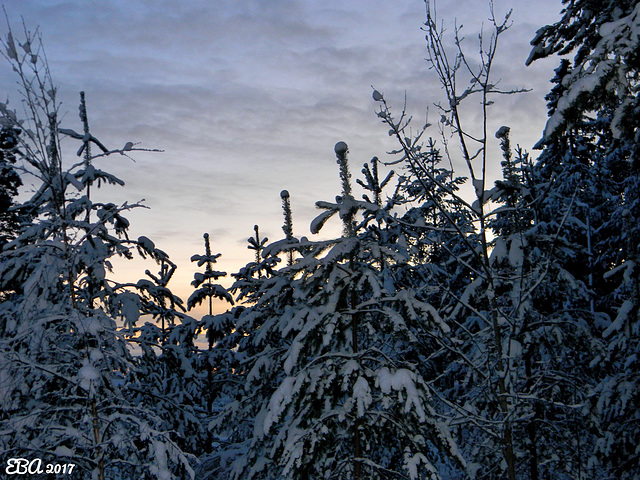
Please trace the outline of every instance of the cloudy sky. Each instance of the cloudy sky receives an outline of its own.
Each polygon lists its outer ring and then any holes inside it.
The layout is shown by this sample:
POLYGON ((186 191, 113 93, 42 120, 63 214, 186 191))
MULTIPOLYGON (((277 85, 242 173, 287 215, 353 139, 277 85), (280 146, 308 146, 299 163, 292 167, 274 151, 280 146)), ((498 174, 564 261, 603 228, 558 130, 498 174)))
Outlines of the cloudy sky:
MULTIPOLYGON (((103 190, 104 198, 116 202, 144 200, 148 208, 129 213, 133 235, 147 235, 180 266, 171 285, 184 299, 189 295, 193 269, 188 257, 202 251, 202 233, 210 232, 214 251, 222 253, 219 268, 231 272, 252 259, 245 242, 256 223, 272 241, 282 237, 281 189, 287 189, 291 195, 296 236, 309 235, 308 225, 315 215, 314 202, 333 199, 340 189, 333 147, 340 139, 348 143, 353 173, 375 154, 384 160, 386 151, 395 148, 375 114, 376 106, 371 97, 373 84, 399 112, 406 93, 409 111, 422 125, 427 108, 437 121, 434 103, 442 100, 442 92, 426 61, 424 34, 425 5, 422 0, 189 0, 182 2, 163 0, 3 0, 13 30, 20 30, 21 16, 29 29, 40 28, 53 77, 63 103, 64 127, 82 130, 77 114, 78 92, 86 91, 91 132, 110 148, 119 148, 128 141, 140 142, 140 147, 163 149, 164 153, 134 154, 135 163, 121 156, 107 158, 99 166, 125 180, 126 188, 103 190)), ((502 87, 527 87, 532 93, 499 98, 491 113, 491 129, 511 125, 512 141, 528 149, 538 140, 546 121, 545 98, 557 59, 524 66, 535 30, 558 19, 560 0, 494 0, 497 17, 513 8, 512 27, 502 37, 495 73, 502 87)), ((481 26, 488 28, 488 0, 439 0, 438 15, 452 31, 455 19, 466 35, 465 45, 473 59, 481 26)), ((14 75, 4 62, 0 66, 0 96, 14 105, 19 102, 14 75)), ((121 273, 133 281, 143 275, 136 265, 121 273)), ((499 168, 500 157, 496 152, 495 165, 499 168)), ((470 124, 477 118, 469 111, 470 124)))

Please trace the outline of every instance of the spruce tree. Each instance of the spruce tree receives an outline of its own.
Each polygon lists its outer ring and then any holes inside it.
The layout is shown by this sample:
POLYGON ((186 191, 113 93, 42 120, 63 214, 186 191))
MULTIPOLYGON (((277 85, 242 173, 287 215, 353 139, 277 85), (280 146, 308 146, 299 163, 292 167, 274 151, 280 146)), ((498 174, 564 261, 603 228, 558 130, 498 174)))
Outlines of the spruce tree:
POLYGON ((208 305, 208 314, 202 318, 199 329, 206 333, 207 343, 207 355, 203 362, 203 369, 206 373, 206 413, 211 416, 217 388, 214 388, 214 370, 218 367, 212 355, 214 344, 230 333, 233 324, 225 320, 227 315, 213 316, 213 299, 221 299, 232 305, 234 303, 232 297, 222 285, 212 283, 222 277, 226 276, 226 272, 222 272, 213 270, 213 265, 222 254, 212 254, 211 250, 209 234, 205 233, 203 236, 205 245, 205 255, 192 255, 191 262, 197 262, 198 266, 205 266, 205 273, 196 273, 192 284, 196 289, 187 302, 188 308, 191 309, 205 301, 208 305))
POLYGON ((286 268, 279 268, 281 248, 288 249, 298 242, 293 235, 290 215, 289 222, 285 222, 285 238, 269 244, 267 237, 262 237, 258 226, 254 225, 254 235, 248 238, 248 249, 254 251, 255 259, 231 275, 236 279, 230 289, 239 305, 216 317, 232 328, 216 342, 212 353, 216 368, 216 376, 221 383, 221 397, 227 401, 220 410, 215 412, 210 425, 219 448, 211 454, 203 469, 214 478, 243 478, 244 472, 253 465, 264 462, 261 452, 253 448, 256 420, 283 377, 283 354, 298 329, 284 330, 295 314, 292 275, 286 268))
POLYGON ((20 223, 20 218, 17 212, 12 210, 16 203, 15 198, 18 194, 19 187, 22 186, 22 181, 15 168, 16 156, 15 151, 18 147, 19 143, 18 139, 21 133, 21 130, 12 126, 2 126, 0 129, 0 251, 4 245, 18 234, 20 223))
MULTIPOLYGON (((27 107, 32 116, 27 120, 31 128, 23 130, 16 156, 20 165, 39 181, 36 192, 20 206, 32 215, 33 221, 7 244, 0 255, 0 286, 14 289, 14 294, 0 305, 0 366, 2 377, 0 445, 10 458, 42 458, 43 470, 32 478, 49 478, 57 472, 46 472, 46 463, 65 464, 68 473, 82 479, 128 478, 146 476, 170 479, 172 470, 182 470, 185 476, 194 477, 189 461, 177 446, 154 411, 139 404, 127 393, 132 385, 124 380, 139 368, 114 320, 120 313, 130 321, 137 320, 141 300, 109 277, 114 256, 131 258, 136 247, 144 248, 143 241, 130 240, 127 234, 128 222, 123 214, 134 206, 93 202, 87 194, 89 186, 96 184, 123 184, 121 180, 95 167, 87 160, 67 167, 60 144, 60 135, 67 135, 82 140, 80 155, 92 142, 104 151, 90 160, 123 150, 108 151, 92 134, 82 135, 59 126, 59 104, 38 36, 25 29, 23 43, 16 42, 10 30, 2 43, 4 55, 17 73, 27 107)), ((13 132, 21 127, 16 114, 3 105, 2 120, 13 132)))
MULTIPOLYGON (((580 176, 579 191, 585 233, 574 264, 569 263, 566 268, 592 288, 593 299, 590 308, 604 317, 593 327, 605 343, 606 351, 592 359, 593 373, 598 381, 591 411, 599 419, 601 432, 595 444, 595 451, 604 466, 617 478, 636 478, 640 473, 637 445, 640 441, 638 423, 640 379, 637 355, 640 324, 640 284, 637 272, 640 238, 638 224, 640 200, 638 196, 640 181, 639 140, 640 102, 638 94, 640 3, 634 0, 619 2, 597 2, 586 0, 565 1, 561 19, 540 29, 532 42, 533 47, 528 62, 555 54, 574 54, 572 62, 563 59, 558 70, 548 121, 540 146, 544 148, 542 158, 557 158, 554 169, 573 170, 580 176), (559 146, 565 150, 565 156, 558 156, 559 146), (581 258, 589 258, 587 272, 585 262, 581 258)), ((556 182, 554 189, 563 188, 562 183, 556 182)))
MULTIPOLYGON (((448 329, 431 306, 417 300, 412 292, 395 283, 395 272, 408 258, 404 249, 386 235, 387 225, 394 223, 390 202, 382 206, 368 201, 357 201, 353 196, 345 142, 339 142, 335 148, 342 189, 335 202, 316 202, 323 211, 312 223, 311 231, 316 234, 332 216, 340 216, 344 235, 332 240, 300 243, 301 258, 285 269, 295 273, 291 278, 293 302, 279 318, 273 332, 282 339, 278 351, 270 348, 257 352, 257 363, 275 357, 285 376, 277 377, 276 387, 255 417, 249 456, 236 478, 351 478, 438 477, 437 465, 443 462, 464 463, 446 427, 435 414, 426 380, 420 375, 417 363, 406 353, 411 351, 417 325, 434 330, 448 329)), ((366 185, 373 191, 380 188, 371 167, 366 185)))
MULTIPOLYGON (((589 457, 586 446, 594 437, 586 434, 594 424, 587 419, 588 394, 594 383, 587 374, 590 354, 602 347, 594 339, 591 327, 599 317, 589 310, 590 291, 577 275, 558 266, 556 259, 572 255, 569 242, 577 223, 575 195, 554 197, 554 208, 540 199, 550 185, 544 184, 525 152, 511 147, 508 127, 501 127, 495 135, 502 151, 503 178, 491 188, 487 165, 494 160, 490 154, 492 136, 487 129, 493 97, 523 91, 498 89, 491 77, 499 40, 507 29, 509 14, 499 23, 492 14, 493 33, 480 38, 480 66, 476 66, 465 54, 460 28, 453 33, 457 52, 454 61, 447 56, 443 30, 430 7, 427 20, 428 62, 439 78, 446 95, 445 102, 437 105, 441 113, 439 128, 455 137, 474 194, 471 200, 457 191, 465 180, 455 178, 452 172, 442 168, 440 155, 433 141, 420 142, 428 125, 412 134, 406 109, 395 119, 383 95, 375 90, 373 96, 380 106, 379 117, 398 141, 398 162, 406 167, 408 200, 417 203, 400 221, 409 245, 418 253, 413 271, 423 299, 428 299, 451 329, 446 334, 425 330, 421 337, 430 340, 422 345, 423 375, 433 372, 440 412, 458 426, 457 437, 479 478, 542 478, 564 474, 581 475, 589 457), (479 98, 482 122, 475 126, 469 126, 462 107, 479 98), (558 419, 550 428, 548 418, 558 419), (461 79, 470 80, 461 89, 461 79)), ((454 162, 451 145, 445 143, 445 152, 451 166, 454 162)))

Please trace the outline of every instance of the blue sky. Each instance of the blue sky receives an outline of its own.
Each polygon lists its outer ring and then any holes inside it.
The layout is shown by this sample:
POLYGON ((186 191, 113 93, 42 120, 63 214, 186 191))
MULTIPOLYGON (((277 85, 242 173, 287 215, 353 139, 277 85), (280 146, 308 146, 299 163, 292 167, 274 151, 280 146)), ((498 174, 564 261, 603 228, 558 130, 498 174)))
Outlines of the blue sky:
MULTIPOLYGON (((14 29, 19 31, 21 15, 30 29, 40 26, 54 81, 59 87, 66 128, 82 129, 77 116, 78 91, 86 91, 92 133, 113 149, 133 140, 143 147, 164 149, 164 153, 134 155, 135 163, 120 156, 106 159, 100 167, 121 177, 128 185, 123 189, 107 189, 101 194, 113 202, 145 200, 149 208, 130 213, 133 235, 147 235, 180 266, 171 285, 182 297, 188 297, 193 270, 188 257, 202 251, 202 233, 210 232, 215 252, 221 252, 220 269, 231 272, 252 259, 245 242, 256 223, 272 241, 282 237, 281 189, 290 191, 296 236, 309 235, 308 225, 315 215, 315 200, 332 200, 340 189, 332 146, 341 139, 349 144, 352 173, 375 154, 384 160, 386 152, 394 147, 376 116, 371 85, 384 93, 386 99, 399 111, 406 92, 409 110, 421 124, 428 107, 436 121, 433 103, 443 99, 440 87, 425 61, 424 21, 425 7, 421 0, 320 1, 196 0, 183 1, 5 0, 4 5, 14 29)), ((546 120, 545 98, 557 59, 541 61, 528 68, 524 65, 535 30, 558 19, 561 1, 494 0, 497 16, 513 8, 513 27, 503 35, 495 71, 503 87, 532 87, 532 93, 500 98, 492 111, 491 129, 508 124, 512 129, 512 141, 530 149, 540 136, 546 120)), ((477 51, 477 35, 482 24, 488 25, 489 8, 486 0, 440 0, 437 13, 451 31, 456 18, 466 34, 466 46, 471 55, 477 51)), ((4 62, 0 66, 0 95, 16 104, 19 99, 11 70, 4 62)), ((143 275, 138 266, 122 272, 132 281, 143 275)), ((496 143, 496 172, 500 161, 496 143)))

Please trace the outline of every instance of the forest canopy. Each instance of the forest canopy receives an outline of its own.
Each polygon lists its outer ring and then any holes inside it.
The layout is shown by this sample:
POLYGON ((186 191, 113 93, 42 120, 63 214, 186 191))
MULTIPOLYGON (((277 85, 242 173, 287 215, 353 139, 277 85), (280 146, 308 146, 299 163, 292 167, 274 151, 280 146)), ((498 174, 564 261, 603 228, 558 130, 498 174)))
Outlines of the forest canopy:
POLYGON ((394 151, 357 166, 350 162, 349 131, 333 147, 340 189, 334 199, 315 202, 319 213, 309 227, 313 235, 332 223, 341 225, 341 234, 322 240, 299 235, 293 223, 291 195, 282 189, 283 234, 269 241, 256 224, 247 242, 254 258, 235 273, 217 271, 212 235, 204 232, 202 250, 190 259, 198 266, 187 301, 176 296, 169 284, 178 265, 147 236, 131 237, 128 213, 142 204, 97 201, 96 191, 105 186, 123 187, 124 181, 103 169, 109 156, 133 156, 144 148, 124 138, 120 148, 110 149, 91 132, 86 97, 81 91, 77 124, 61 115, 58 93, 38 32, 7 30, 0 51, 15 72, 23 97, 24 113, 0 102, 0 445, 4 472, 43 480, 63 473, 84 479, 176 478, 207 479, 631 479, 640 477, 639 285, 640 223, 639 99, 640 1, 564 0, 561 18, 537 31, 527 63, 556 56, 558 65, 546 98, 549 118, 534 156, 513 143, 509 124, 490 132, 493 104, 524 89, 504 89, 492 74, 511 17, 493 14, 476 42, 464 39, 461 27, 446 30, 432 3, 426 2, 427 65, 442 87, 447 100, 436 105, 438 125, 415 125, 405 104, 398 109, 377 86, 371 93, 376 112, 371 125, 395 141, 394 151), (113 261, 138 257, 149 265, 142 278, 123 281, 113 277, 113 261), (26 177, 37 185, 30 195, 20 189, 26 177), (502 178, 494 182, 488 170, 499 164, 502 178), (63 138, 78 145, 70 155, 61 145, 63 138), (224 313, 214 313, 214 301, 226 304, 224 313), (228 289, 217 282, 227 275, 233 282, 228 289), (200 305, 209 311, 198 318, 193 310, 200 305), (366 193, 356 199, 355 184, 366 193))

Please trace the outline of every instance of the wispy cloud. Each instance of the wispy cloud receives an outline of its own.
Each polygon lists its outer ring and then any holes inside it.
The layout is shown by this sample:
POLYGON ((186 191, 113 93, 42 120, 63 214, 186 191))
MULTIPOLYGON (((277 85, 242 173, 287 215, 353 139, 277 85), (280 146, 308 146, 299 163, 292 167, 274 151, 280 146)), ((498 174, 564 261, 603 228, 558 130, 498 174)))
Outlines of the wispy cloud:
MULTIPOLYGON (((250 252, 238 247, 258 222, 274 241, 281 234, 280 189, 291 191, 297 234, 307 234, 315 199, 331 200, 339 188, 332 145, 340 139, 350 143, 353 173, 374 155, 382 156, 392 145, 375 115, 370 86, 375 85, 400 109, 406 93, 417 123, 423 122, 426 109, 441 96, 440 87, 424 62, 424 4, 417 0, 390 1, 232 0, 173 2, 158 1, 10 0, 4 4, 14 25, 21 14, 30 28, 40 25, 54 78, 60 85, 68 127, 79 128, 76 110, 78 90, 86 90, 92 131, 108 145, 118 146, 129 140, 165 150, 162 154, 136 155, 136 164, 124 158, 107 159, 105 167, 127 180, 128 188, 107 194, 124 201, 145 198, 151 210, 133 213, 135 230, 157 240, 180 264, 182 288, 186 292, 190 269, 188 248, 200 246, 203 231, 211 231, 224 268, 238 268, 224 259, 251 260, 250 252)), ((497 124, 509 123, 517 141, 528 147, 537 140, 545 120, 544 97, 553 64, 524 68, 529 41, 538 26, 553 20, 560 2, 547 1, 534 3, 496 1, 497 12, 516 7, 514 29, 506 35, 498 71, 506 85, 535 87, 536 94, 505 99, 496 109, 497 124)), ((485 0, 442 2, 439 15, 448 20, 456 16, 465 27, 470 51, 474 52, 480 21, 489 17, 485 0)), ((6 65, 0 65, 0 91, 16 99, 13 76, 6 65)))

